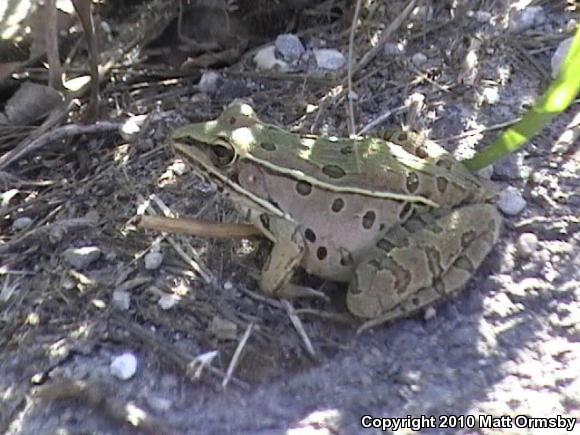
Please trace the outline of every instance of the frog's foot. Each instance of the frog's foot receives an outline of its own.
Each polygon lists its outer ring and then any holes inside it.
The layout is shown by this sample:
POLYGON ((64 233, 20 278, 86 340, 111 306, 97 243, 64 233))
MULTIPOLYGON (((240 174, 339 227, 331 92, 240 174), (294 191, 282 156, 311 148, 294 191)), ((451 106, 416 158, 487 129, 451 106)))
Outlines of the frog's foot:
POLYGON ((260 289, 266 294, 273 297, 294 298, 298 297, 318 295, 319 292, 311 289, 307 291, 303 288, 290 284, 290 280, 294 274, 295 269, 299 266, 303 259, 306 247, 301 234, 296 226, 290 222, 281 219, 269 218, 268 230, 275 234, 275 240, 269 256, 263 268, 259 281, 260 289))
POLYGON ((417 221, 389 233, 379 241, 358 266, 347 296, 347 304, 350 311, 359 317, 372 318, 369 322, 370 326, 406 316, 459 289, 466 283, 490 251, 498 237, 502 219, 492 204, 475 204, 456 209, 430 223, 417 226, 417 221))

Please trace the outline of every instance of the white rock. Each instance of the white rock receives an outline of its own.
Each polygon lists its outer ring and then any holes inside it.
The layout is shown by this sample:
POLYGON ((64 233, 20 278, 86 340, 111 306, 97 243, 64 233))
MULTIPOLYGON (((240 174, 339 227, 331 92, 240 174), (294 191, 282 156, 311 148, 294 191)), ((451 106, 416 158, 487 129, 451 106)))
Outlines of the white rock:
POLYGON ((24 229, 30 226, 33 222, 31 218, 27 217, 19 217, 21 218, 17 218, 12 224, 12 228, 16 231, 19 231, 24 229))
POLYGON ((64 258, 69 264, 78 269, 82 269, 86 267, 93 262, 99 258, 102 252, 99 247, 91 246, 76 248, 71 248, 67 249, 64 253, 64 258))
POLYGON ((435 308, 432 306, 428 306, 424 313, 424 318, 426 321, 436 317, 437 313, 435 308))
POLYGON ((487 87, 483 88, 481 96, 482 100, 482 103, 487 103, 485 104, 493 105, 499 102, 500 100, 500 95, 499 88, 494 86, 490 86, 492 87, 487 87))
POLYGON ((518 11, 513 11, 510 21, 510 29, 514 31, 523 31, 531 28, 536 27, 542 24, 546 21, 546 16, 541 6, 530 6, 518 11))
POLYGON ((556 78, 560 71, 563 63, 571 47, 573 38, 571 37, 562 41, 558 46, 551 59, 551 72, 552 78, 556 78))
POLYGON ((202 75, 198 84, 198 89, 202 92, 210 95, 215 93, 218 87, 218 85, 221 79, 221 75, 214 71, 205 71, 202 75))
POLYGON ((510 186, 504 190, 500 193, 498 202, 497 204, 501 211, 508 215, 517 215, 524 209, 526 205, 526 201, 522 196, 518 189, 510 186))
POLYGON ((292 34, 282 34, 277 37, 275 42, 275 46, 278 51, 285 60, 292 62, 299 60, 304 53, 305 49, 301 41, 296 35, 292 34))
POLYGON ((344 55, 339 51, 335 49, 315 49, 313 51, 318 67, 322 69, 333 70, 337 70, 343 67, 346 63, 346 59, 344 55))
POLYGON ((530 172, 529 168, 525 166, 524 162, 523 153, 514 153, 516 154, 511 154, 505 157, 499 161, 494 165, 494 172, 498 177, 506 179, 523 179, 528 177, 530 172))
POLYGON ((145 255, 144 259, 145 267, 148 270, 155 270, 159 268, 162 263, 164 255, 160 252, 149 252, 149 253, 145 255))
POLYGON ((112 304, 118 309, 122 311, 127 311, 130 306, 131 295, 126 291, 119 290, 113 292, 112 299, 112 304))
POLYGON ((415 7, 411 13, 411 18, 415 20, 430 20, 433 16, 433 7, 429 5, 423 5, 415 7))
POLYGON ((131 378, 135 375, 137 367, 137 358, 131 353, 125 353, 121 355, 114 358, 110 365, 110 370, 111 374, 121 380, 127 380, 131 378))
POLYGON ((386 56, 395 56, 402 55, 404 52, 404 48, 402 44, 398 43, 385 43, 383 46, 383 54, 386 56))
POLYGON ((519 237, 517 243, 517 249, 519 254, 523 257, 528 257, 532 255, 537 249, 538 245, 538 240, 537 236, 533 233, 522 233, 519 237))
POLYGON ((411 59, 412 63, 416 66, 419 67, 423 65, 427 62, 428 59, 426 55, 422 53, 418 52, 413 55, 411 59))
POLYGON ((178 176, 182 176, 183 175, 189 171, 189 167, 188 166, 185 162, 181 161, 176 161, 171 164, 169 168, 173 173, 174 174, 178 176))
POLYGON ((159 298, 158 305, 164 310, 168 310, 174 307, 181 299, 178 295, 172 294, 165 294, 159 298))
POLYGON ((276 58, 275 53, 277 48, 273 45, 265 47, 261 49, 255 54, 254 59, 257 69, 274 69, 285 72, 289 70, 289 65, 285 62, 276 58))
POLYGON ((122 125, 119 130, 119 133, 123 139, 127 141, 131 141, 135 139, 139 135, 140 131, 146 120, 148 115, 140 115, 136 116, 133 116, 127 119, 122 125))

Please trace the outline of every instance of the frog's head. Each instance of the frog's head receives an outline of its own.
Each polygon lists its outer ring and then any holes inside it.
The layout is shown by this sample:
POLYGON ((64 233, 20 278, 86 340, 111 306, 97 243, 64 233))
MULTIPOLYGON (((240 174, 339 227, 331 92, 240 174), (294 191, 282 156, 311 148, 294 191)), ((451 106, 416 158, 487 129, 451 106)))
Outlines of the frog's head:
POLYGON ((228 166, 235 162, 239 156, 245 156, 257 140, 254 126, 260 122, 252 107, 246 103, 234 102, 215 120, 186 125, 173 131, 170 137, 170 142, 174 148, 182 153, 187 149, 191 158, 194 153, 200 156, 203 154, 218 166, 228 166))
POLYGON ((260 122, 255 112, 251 106, 245 103, 235 102, 226 109, 217 119, 204 122, 190 124, 179 128, 172 132, 170 139, 173 141, 196 141, 211 145, 215 144, 224 145, 232 142, 232 136, 235 136, 235 131, 241 128, 248 128, 260 122))

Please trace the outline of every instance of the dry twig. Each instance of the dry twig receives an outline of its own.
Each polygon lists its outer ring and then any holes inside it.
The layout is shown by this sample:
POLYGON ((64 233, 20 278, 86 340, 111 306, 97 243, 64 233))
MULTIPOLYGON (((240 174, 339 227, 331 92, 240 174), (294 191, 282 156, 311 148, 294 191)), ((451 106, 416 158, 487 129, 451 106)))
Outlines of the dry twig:
POLYGON ((254 226, 250 224, 236 224, 211 222, 194 219, 171 218, 156 216, 141 216, 138 222, 138 227, 145 229, 149 229, 174 234, 182 234, 206 238, 231 239, 245 239, 261 237, 262 233, 254 226))

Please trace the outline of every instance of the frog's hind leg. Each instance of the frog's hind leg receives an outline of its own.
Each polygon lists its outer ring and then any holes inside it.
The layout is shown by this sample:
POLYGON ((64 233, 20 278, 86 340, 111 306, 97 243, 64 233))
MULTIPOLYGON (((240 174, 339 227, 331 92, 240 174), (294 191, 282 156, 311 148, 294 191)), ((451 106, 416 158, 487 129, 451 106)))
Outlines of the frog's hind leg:
POLYGON ((362 327, 368 327, 408 315, 457 290, 465 284, 490 251, 498 237, 502 219, 492 204, 476 204, 463 207, 428 222, 424 218, 416 218, 386 234, 365 257, 358 265, 347 296, 347 304, 351 312, 359 317, 373 318, 362 327))

